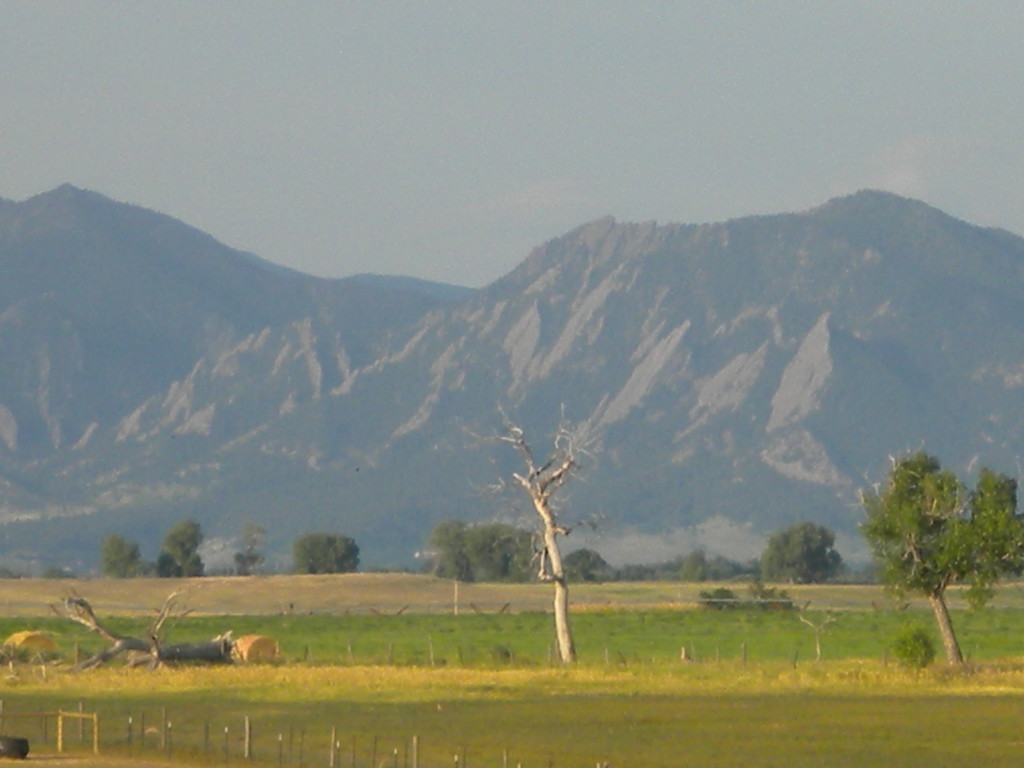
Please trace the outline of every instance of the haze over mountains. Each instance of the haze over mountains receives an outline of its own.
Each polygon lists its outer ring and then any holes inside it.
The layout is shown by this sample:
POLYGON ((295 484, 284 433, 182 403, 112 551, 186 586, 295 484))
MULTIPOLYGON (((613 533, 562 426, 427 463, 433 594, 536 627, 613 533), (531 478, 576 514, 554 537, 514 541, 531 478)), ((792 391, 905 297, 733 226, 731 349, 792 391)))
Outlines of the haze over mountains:
POLYGON ((833 200, 811 211, 696 225, 593 221, 539 247, 511 273, 478 292, 403 278, 368 276, 328 280, 306 276, 238 252, 169 217, 65 186, 23 202, 0 201, 0 554, 6 561, 68 564, 84 572, 96 566, 101 538, 113 531, 137 540, 152 558, 167 527, 186 516, 198 519, 210 539, 231 540, 249 521, 266 527, 270 553, 284 553, 301 533, 332 530, 356 537, 366 565, 410 564, 436 522, 445 519, 532 521, 516 497, 488 494, 485 487, 517 466, 508 449, 485 438, 501 429, 503 410, 525 428, 541 454, 562 412, 594 439, 586 468, 565 499, 567 520, 599 520, 596 530, 571 536, 618 562, 663 559, 699 545, 740 558, 758 553, 762 535, 806 518, 834 527, 848 556, 858 550, 859 489, 884 478, 889 456, 922 446, 962 473, 984 465, 1018 476, 1024 438, 1020 399, 1024 368, 1024 240, 1005 231, 977 228, 916 201, 872 190, 833 200))

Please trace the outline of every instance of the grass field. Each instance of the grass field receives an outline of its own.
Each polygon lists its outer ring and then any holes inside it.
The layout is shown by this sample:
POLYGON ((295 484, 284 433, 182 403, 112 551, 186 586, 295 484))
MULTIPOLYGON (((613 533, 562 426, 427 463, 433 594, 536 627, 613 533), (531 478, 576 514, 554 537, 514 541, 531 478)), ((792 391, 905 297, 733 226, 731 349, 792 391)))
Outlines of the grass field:
MULTIPOLYGON (((331 732, 336 736, 335 766, 411 766, 413 737, 417 738, 419 766, 504 766, 593 766, 600 762, 642 768, 699 764, 718 766, 1016 766, 1024 755, 1020 723, 1024 710, 1024 607, 1019 586, 1003 587, 992 609, 974 615, 957 608, 954 617, 973 667, 966 673, 936 666, 919 674, 886 660, 887 639, 908 621, 932 626, 923 605, 894 608, 877 587, 827 587, 790 590, 817 622, 833 607, 835 620, 822 636, 823 662, 814 662, 814 632, 791 612, 694 610, 699 585, 653 584, 580 585, 573 620, 582 662, 569 670, 550 663, 549 590, 531 585, 459 585, 460 614, 454 615, 454 585, 421 577, 368 574, 360 576, 200 580, 186 600, 197 612, 171 628, 172 641, 207 637, 226 629, 269 633, 281 642, 286 661, 281 666, 129 670, 116 666, 81 675, 31 664, 12 668, 0 684, 3 713, 83 709, 100 713, 104 754, 215 765, 242 763, 243 718, 250 717, 256 760, 269 765, 330 765, 331 732), (694 662, 680 662, 683 645, 694 662)), ((141 630, 174 584, 158 581, 20 582, 21 591, 0 583, 1 633, 39 626, 58 635, 64 655, 94 650, 99 644, 76 626, 19 605, 57 601, 71 586, 124 629, 141 630)), ((27 720, 19 724, 36 743, 53 738, 53 724, 27 720)))

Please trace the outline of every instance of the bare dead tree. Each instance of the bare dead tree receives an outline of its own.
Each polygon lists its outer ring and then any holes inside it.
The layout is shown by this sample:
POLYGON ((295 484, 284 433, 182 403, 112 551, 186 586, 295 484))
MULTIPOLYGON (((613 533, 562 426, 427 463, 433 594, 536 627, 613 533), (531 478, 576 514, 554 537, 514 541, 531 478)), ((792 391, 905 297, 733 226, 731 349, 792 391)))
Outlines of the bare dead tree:
POLYGON ((569 591, 559 545, 559 537, 572 531, 560 523, 554 496, 579 470, 577 455, 581 449, 577 434, 563 420, 554 437, 552 450, 547 459, 538 464, 522 429, 506 417, 504 427, 500 440, 512 446, 522 456, 524 471, 512 473, 512 480, 527 492, 541 524, 541 546, 538 577, 554 584, 554 612, 556 635, 560 659, 564 664, 576 661, 576 653, 569 618, 569 591))
POLYGON ((817 622, 812 622, 805 614, 810 604, 808 601, 799 611, 798 617, 801 622, 811 627, 815 635, 815 650, 816 652, 815 661, 820 662, 822 657, 821 636, 827 629, 828 625, 832 624, 836 619, 831 610, 827 611, 821 619, 817 622))
POLYGON ((122 654, 127 654, 130 666, 146 665, 153 669, 166 662, 197 661, 216 663, 230 663, 233 644, 230 631, 208 641, 194 643, 166 644, 161 641, 161 631, 168 618, 180 619, 191 612, 187 610, 175 612, 175 604, 181 593, 175 592, 168 596, 163 605, 158 611, 146 639, 121 635, 112 631, 99 620, 89 602, 84 598, 77 595, 68 596, 60 605, 50 605, 51 610, 57 615, 82 625, 109 641, 109 646, 79 663, 76 668, 81 670, 92 669, 122 654))

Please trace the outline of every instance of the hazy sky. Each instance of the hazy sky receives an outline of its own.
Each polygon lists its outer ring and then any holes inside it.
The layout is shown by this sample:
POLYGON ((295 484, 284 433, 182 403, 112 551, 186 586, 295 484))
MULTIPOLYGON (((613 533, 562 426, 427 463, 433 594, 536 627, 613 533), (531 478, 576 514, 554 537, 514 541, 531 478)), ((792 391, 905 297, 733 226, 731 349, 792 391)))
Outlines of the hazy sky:
POLYGON ((866 2, 600 2, 257 2, 65 2, 0 0, 0 197, 20 200, 67 182, 175 216, 231 245, 312 274, 394 273, 477 286, 500 277, 545 241, 593 218, 695 222, 804 209, 862 187, 878 187, 919 198, 970 221, 1024 233, 1024 3, 953 0, 866 2))

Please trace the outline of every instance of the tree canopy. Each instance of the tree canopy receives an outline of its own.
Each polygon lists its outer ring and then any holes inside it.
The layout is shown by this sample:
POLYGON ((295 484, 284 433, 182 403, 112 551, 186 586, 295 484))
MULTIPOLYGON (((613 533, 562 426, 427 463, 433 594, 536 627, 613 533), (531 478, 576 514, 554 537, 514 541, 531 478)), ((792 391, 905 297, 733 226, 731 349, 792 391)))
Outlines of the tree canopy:
POLYGON ((949 663, 962 663, 963 659, 945 600, 946 589, 953 583, 969 583, 968 596, 973 606, 982 607, 991 596, 993 585, 1003 576, 1020 574, 1024 566, 1024 519, 1017 514, 1017 482, 1011 478, 982 468, 975 489, 970 492, 951 470, 943 470, 937 458, 920 451, 895 462, 883 491, 863 495, 867 518, 862 528, 888 586, 896 592, 916 592, 927 597, 935 615, 949 663))
POLYGON ((575 581, 584 581, 591 582, 611 580, 615 577, 615 572, 611 565, 595 550, 587 548, 581 548, 568 553, 565 557, 563 563, 567 577, 575 581))
POLYGON ((138 544, 129 540, 118 534, 110 534, 103 541, 101 557, 101 573, 105 576, 116 578, 129 578, 139 575, 142 566, 141 553, 138 544))
POLYGON ((461 581, 521 582, 530 580, 534 551, 533 534, 529 531, 502 523, 494 523, 470 525, 462 521, 446 519, 433 528, 428 544, 434 559, 434 574, 441 577, 457 579, 461 581))
POLYGON ((770 537, 761 559, 761 577, 767 581, 786 581, 800 584, 825 582, 834 577, 842 566, 842 558, 834 548, 835 534, 829 528, 809 522, 802 522, 774 534, 770 537))
POLYGON ((294 569, 296 573, 312 574, 327 573, 344 573, 356 571, 359 565, 359 548, 354 539, 340 534, 320 533, 311 533, 296 539, 293 544, 293 553, 294 569))
POLYGON ((163 577, 187 577, 202 576, 204 572, 204 564, 198 552, 203 536, 200 524, 189 518, 176 524, 166 533, 156 565, 157 575, 163 577))
POLYGON ((241 539, 241 549, 234 554, 235 568, 237 574, 241 576, 251 575, 264 562, 265 558, 262 550, 263 540, 267 530, 261 526, 247 522, 243 528, 241 539))

